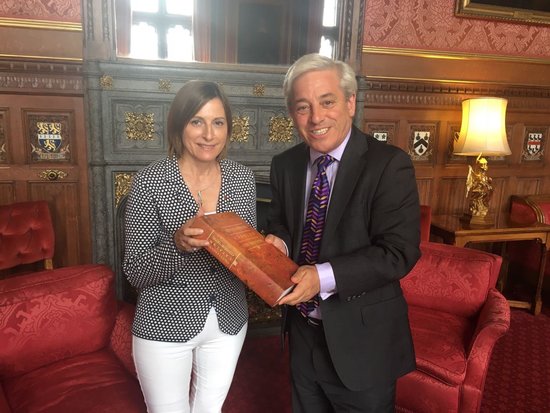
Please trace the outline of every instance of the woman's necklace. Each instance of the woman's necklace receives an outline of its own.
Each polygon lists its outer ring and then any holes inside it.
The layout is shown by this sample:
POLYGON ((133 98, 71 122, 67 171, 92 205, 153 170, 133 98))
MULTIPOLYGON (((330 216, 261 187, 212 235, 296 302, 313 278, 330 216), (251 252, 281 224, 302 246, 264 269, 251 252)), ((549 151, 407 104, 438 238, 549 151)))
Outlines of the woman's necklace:
POLYGON ((198 185, 194 184, 199 180, 192 180, 189 175, 181 171, 181 173, 191 193, 196 192, 196 200, 200 210, 205 202, 204 195, 205 197, 205 191, 207 191, 219 182, 219 166, 217 166, 213 176, 207 184, 199 189, 195 189, 198 185))
POLYGON ((202 192, 206 191, 208 189, 215 184, 214 183, 214 182, 208 186, 200 190, 197 190, 197 194, 198 202, 199 209, 202 208, 203 202, 202 192))

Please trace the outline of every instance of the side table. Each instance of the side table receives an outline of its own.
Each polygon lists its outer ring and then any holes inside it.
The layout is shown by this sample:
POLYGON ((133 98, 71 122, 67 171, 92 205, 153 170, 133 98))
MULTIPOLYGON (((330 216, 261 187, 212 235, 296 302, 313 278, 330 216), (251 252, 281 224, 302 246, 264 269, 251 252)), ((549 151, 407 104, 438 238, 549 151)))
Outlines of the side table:
POLYGON ((547 253, 550 248, 550 225, 535 223, 531 225, 524 225, 512 223, 505 217, 498 223, 491 227, 472 227, 461 222, 458 216, 450 215, 433 215, 431 223, 431 233, 442 238, 443 242, 460 247, 464 247, 470 243, 500 242, 534 240, 540 241, 541 247, 541 257, 539 265, 539 270, 535 294, 531 302, 525 301, 508 300, 511 307, 530 309, 536 316, 540 313, 542 306, 542 301, 541 294, 546 262, 547 253))

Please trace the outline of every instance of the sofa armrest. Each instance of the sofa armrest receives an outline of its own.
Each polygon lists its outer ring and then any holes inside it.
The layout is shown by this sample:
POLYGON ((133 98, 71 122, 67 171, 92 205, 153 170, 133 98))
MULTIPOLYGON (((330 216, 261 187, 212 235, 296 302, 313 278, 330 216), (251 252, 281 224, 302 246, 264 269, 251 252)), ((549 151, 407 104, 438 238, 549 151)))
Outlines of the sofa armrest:
POLYGON ((2 386, 0 383, 0 413, 12 413, 12 411, 6 399, 4 391, 2 386))
POLYGON ((135 306, 125 302, 119 301, 118 306, 118 311, 110 340, 110 347, 115 354, 126 368, 132 375, 136 376, 136 372, 132 355, 132 334, 131 330, 135 312, 135 306))
POLYGON ((468 353, 467 364, 467 376, 465 382, 477 386, 481 388, 485 378, 490 358, 495 344, 508 330, 510 325, 510 307, 505 297, 495 288, 489 289, 487 299, 480 312, 477 324, 468 353))

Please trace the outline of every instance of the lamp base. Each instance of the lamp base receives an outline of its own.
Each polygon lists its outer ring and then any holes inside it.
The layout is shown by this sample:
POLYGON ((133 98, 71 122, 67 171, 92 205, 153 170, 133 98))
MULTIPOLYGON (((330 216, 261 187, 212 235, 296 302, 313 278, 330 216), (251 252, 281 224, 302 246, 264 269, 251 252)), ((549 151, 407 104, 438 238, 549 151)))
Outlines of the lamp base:
POLYGON ((472 214, 464 213, 464 215, 460 217, 460 222, 465 225, 476 228, 486 228, 491 227, 495 225, 494 217, 488 215, 482 216, 473 216, 472 214))

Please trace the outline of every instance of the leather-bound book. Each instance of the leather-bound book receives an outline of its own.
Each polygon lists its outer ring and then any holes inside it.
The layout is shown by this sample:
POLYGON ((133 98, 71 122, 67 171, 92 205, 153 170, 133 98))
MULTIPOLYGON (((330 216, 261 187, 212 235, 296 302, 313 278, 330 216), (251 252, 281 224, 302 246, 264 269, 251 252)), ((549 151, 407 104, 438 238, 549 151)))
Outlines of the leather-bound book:
POLYGON ((196 217, 192 227, 204 229, 203 234, 195 237, 202 239, 207 239, 210 245, 204 248, 239 278, 253 291, 269 305, 274 307, 282 297, 289 293, 295 285, 290 279, 299 266, 271 244, 266 242, 261 234, 236 214, 232 212, 224 212, 196 217))

